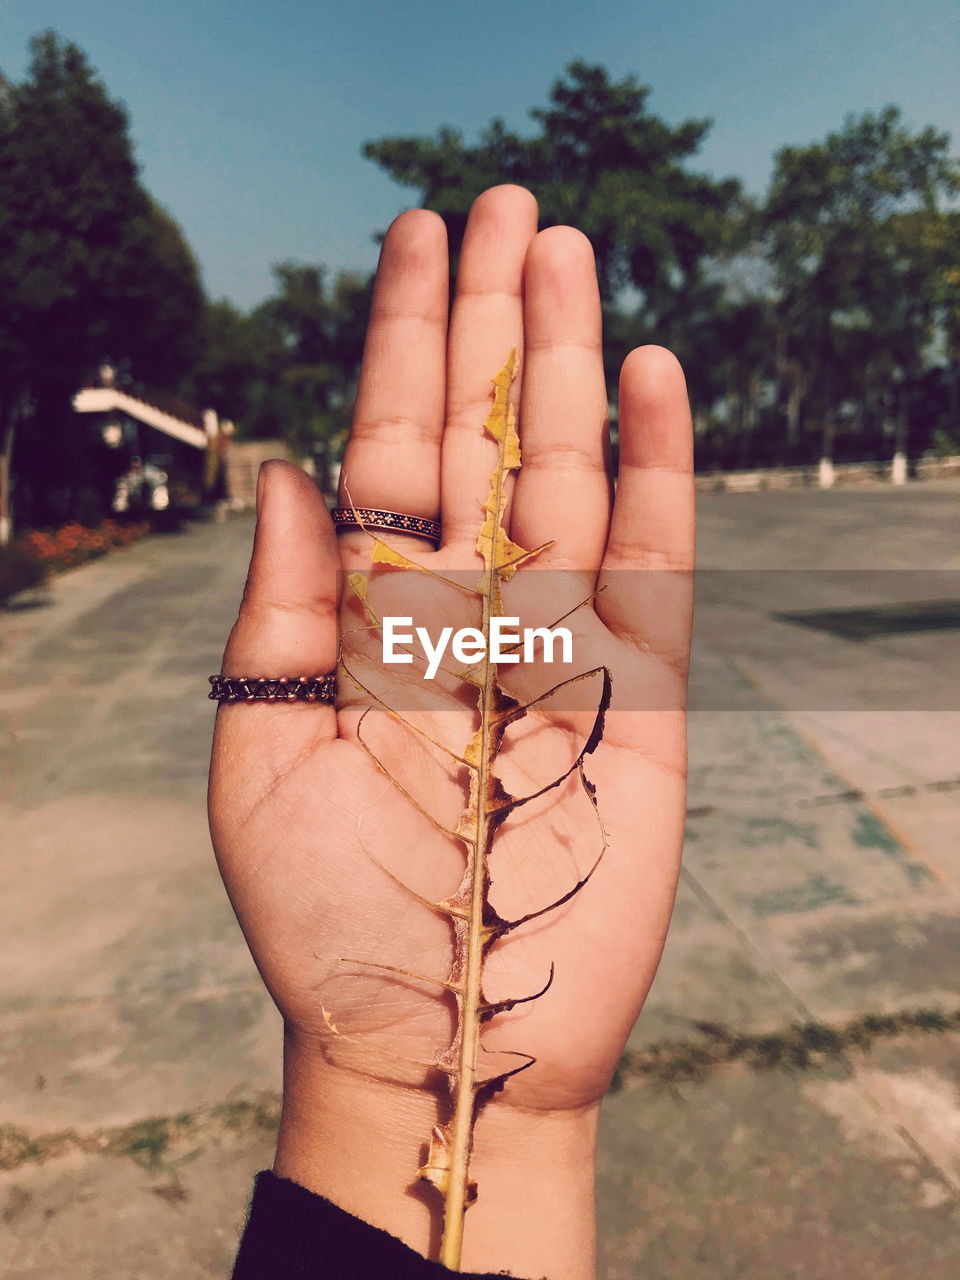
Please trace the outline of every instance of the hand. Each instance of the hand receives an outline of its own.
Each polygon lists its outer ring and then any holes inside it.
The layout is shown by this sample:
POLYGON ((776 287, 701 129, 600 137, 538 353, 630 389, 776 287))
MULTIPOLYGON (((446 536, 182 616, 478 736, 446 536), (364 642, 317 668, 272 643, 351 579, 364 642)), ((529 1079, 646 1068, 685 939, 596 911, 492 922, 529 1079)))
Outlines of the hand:
MULTIPOLYGON (((585 763, 596 790, 608 847, 591 880, 569 903, 504 938, 490 954, 486 998, 532 994, 556 967, 548 993, 493 1020, 482 1036, 486 1050, 522 1050, 538 1059, 489 1103, 478 1124, 473 1170, 481 1196, 468 1213, 464 1267, 579 1279, 592 1274, 592 1149, 598 1105, 655 973, 672 907, 683 828, 685 753, 682 707, 689 641, 693 524, 690 418, 682 372, 673 356, 658 346, 636 349, 624 361, 620 386, 620 468, 612 507, 599 293, 589 241, 568 226, 536 233, 536 201, 520 187, 485 191, 470 213, 449 326, 447 246, 441 218, 417 209, 397 218, 383 246, 339 501, 442 519, 442 546, 387 533, 383 540, 441 574, 477 569, 475 541, 496 448, 481 428, 491 402, 491 380, 513 346, 521 352, 519 407, 523 462, 507 511, 510 538, 527 548, 554 542, 516 576, 539 574, 565 609, 603 589, 572 617, 579 671, 602 663, 612 670, 614 699, 602 742, 585 763)), ((450 961, 450 924, 398 885, 433 901, 456 888, 464 853, 395 788, 356 739, 358 722, 371 700, 341 674, 338 709, 308 704, 225 705, 218 710, 210 780, 210 824, 225 883, 260 971, 286 1022, 285 1105, 277 1168, 426 1253, 435 1248, 438 1197, 414 1178, 437 1113, 436 1082, 401 1059, 427 1062, 451 1040, 451 1007, 432 987, 335 959, 349 957, 446 978, 450 961), (331 1036, 322 1009, 327 1008, 344 1036, 331 1036)), ((255 545, 241 610, 224 654, 224 675, 320 675, 336 666, 340 633, 353 670, 373 670, 379 643, 350 592, 341 591, 341 571, 369 570, 371 541, 362 531, 336 535, 313 481, 289 464, 272 462, 262 471, 255 545)), ((494 906, 508 919, 546 905, 590 869, 601 836, 593 810, 562 789, 539 802, 532 820, 495 847, 494 906)), ((451 826, 463 801, 458 778, 405 727, 376 709, 364 719, 363 736, 422 805, 451 826)), ((521 720, 517 743, 501 762, 514 794, 565 759, 583 716, 521 720)), ((403 712, 423 686, 422 666, 391 667, 392 702, 403 712)), ((384 598, 422 575, 386 570, 376 576, 384 598)), ((449 709, 428 714, 466 727, 470 718, 450 696, 449 709)), ((491 1051, 489 1075, 506 1069, 491 1051)))

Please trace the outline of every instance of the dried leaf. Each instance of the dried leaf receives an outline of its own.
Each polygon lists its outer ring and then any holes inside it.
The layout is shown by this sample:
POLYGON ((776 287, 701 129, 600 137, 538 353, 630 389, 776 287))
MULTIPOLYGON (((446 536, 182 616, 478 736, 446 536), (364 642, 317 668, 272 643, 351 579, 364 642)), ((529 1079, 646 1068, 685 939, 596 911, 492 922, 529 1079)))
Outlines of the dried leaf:
MULTIPOLYGON (((509 475, 521 466, 521 449, 515 410, 509 398, 519 363, 515 348, 493 380, 493 402, 483 429, 499 446, 475 546, 484 566, 476 588, 466 588, 393 549, 372 535, 371 563, 425 573, 476 596, 480 609, 479 628, 488 643, 482 660, 455 673, 475 688, 479 725, 460 755, 442 746, 443 752, 467 768, 467 795, 454 832, 433 820, 360 738, 370 757, 404 796, 439 829, 463 842, 466 868, 455 892, 435 904, 410 891, 423 905, 449 916, 454 951, 447 979, 432 978, 389 965, 371 964, 372 968, 440 986, 455 997, 458 1018, 452 1042, 436 1056, 435 1068, 447 1074, 450 1102, 448 1119, 432 1129, 428 1158, 418 1173, 444 1196, 444 1223, 439 1260, 450 1270, 459 1270, 466 1208, 476 1200, 477 1187, 469 1175, 474 1126, 481 1107, 513 1077, 533 1066, 536 1059, 521 1052, 499 1051, 523 1059, 520 1065, 485 1079, 478 1079, 481 1025, 499 1014, 543 996, 554 982, 554 965, 540 991, 489 1002, 481 990, 486 953, 504 934, 570 900, 588 882, 599 864, 607 843, 593 785, 584 773, 584 760, 599 744, 611 695, 610 675, 604 667, 561 683, 525 706, 500 689, 496 664, 489 660, 491 620, 503 614, 501 585, 552 543, 528 551, 511 540, 504 528, 509 475), (589 871, 561 898, 512 922, 501 918, 489 902, 489 858, 497 830, 511 811, 555 789, 576 772, 597 818, 601 849, 589 871), (517 798, 507 793, 493 767, 508 727, 567 684, 602 673, 602 685, 593 727, 571 767, 533 794, 517 798)), ((428 734, 387 705, 345 666, 346 673, 381 709, 440 747, 428 734)), ((349 582, 370 617, 377 618, 367 599, 367 579, 352 573, 349 582)), ((327 1013, 323 1012, 330 1032, 342 1036, 327 1013)), ((402 884, 385 866, 386 875, 402 884)))
MULTIPOLYGON (((419 1171, 419 1176, 433 1185, 445 1196, 448 1191, 452 1156, 450 1134, 448 1126, 435 1126, 432 1133, 427 1162, 419 1171)), ((467 1184, 467 1205, 474 1203, 477 1198, 477 1183, 471 1180, 467 1184)))
POLYGON ((378 538, 374 538, 374 542, 371 554, 371 562, 391 565, 407 569, 414 569, 426 572, 424 568, 415 561, 389 546, 378 538))
POLYGON ((348 574, 347 580, 350 586, 360 601, 367 619, 372 626, 377 627, 381 626, 381 620, 368 601, 368 581, 366 576, 358 571, 348 574))

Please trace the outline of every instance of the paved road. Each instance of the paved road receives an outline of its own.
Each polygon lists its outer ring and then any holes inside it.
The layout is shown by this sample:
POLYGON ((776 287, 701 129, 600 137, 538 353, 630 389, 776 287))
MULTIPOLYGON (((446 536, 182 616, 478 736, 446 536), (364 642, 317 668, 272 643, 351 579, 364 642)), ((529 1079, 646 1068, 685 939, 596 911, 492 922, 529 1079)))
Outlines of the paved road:
MULTIPOLYGON (((955 669, 960 605, 960 486, 936 482, 906 489, 701 496, 701 598, 693 689, 690 814, 685 875, 662 969, 604 1112, 600 1185, 603 1278, 654 1276, 815 1280, 866 1275, 910 1280, 955 1274, 960 1258, 960 1036, 922 1012, 960 1007, 960 703, 955 669), (836 1053, 816 1055, 789 1028, 816 1021, 836 1053), (758 1068, 781 1059, 792 1070, 758 1068)), ((196 1280, 226 1274, 252 1173, 269 1160, 279 1078, 279 1030, 221 891, 208 847, 203 796, 212 707, 203 696, 241 587, 252 526, 240 519, 150 541, 56 580, 48 604, 2 615, 0 850, 0 1267, 15 1280, 94 1277, 196 1280)))

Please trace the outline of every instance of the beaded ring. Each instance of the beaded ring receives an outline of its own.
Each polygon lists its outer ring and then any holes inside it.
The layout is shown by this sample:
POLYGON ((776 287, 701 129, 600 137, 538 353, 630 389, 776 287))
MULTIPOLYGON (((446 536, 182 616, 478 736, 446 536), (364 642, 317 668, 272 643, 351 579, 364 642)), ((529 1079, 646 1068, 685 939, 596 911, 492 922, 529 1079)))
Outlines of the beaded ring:
POLYGON ((208 678, 212 687, 208 697, 219 702, 256 701, 303 701, 333 704, 336 697, 336 676, 332 673, 320 676, 278 677, 225 677, 217 674, 208 678))
POLYGON ((378 529, 425 538, 439 545, 441 535, 441 525, 439 521, 397 512, 361 507, 344 507, 338 506, 331 509, 331 516, 336 529, 378 529))

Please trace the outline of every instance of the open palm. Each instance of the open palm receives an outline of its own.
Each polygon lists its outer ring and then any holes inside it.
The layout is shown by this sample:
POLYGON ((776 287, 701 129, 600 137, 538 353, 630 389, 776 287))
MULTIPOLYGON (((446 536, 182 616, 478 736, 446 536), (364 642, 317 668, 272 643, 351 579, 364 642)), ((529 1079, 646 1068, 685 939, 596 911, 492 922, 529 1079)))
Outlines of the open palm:
MULTIPOLYGON (((485 191, 471 211, 449 324, 447 247, 443 222, 424 210, 404 214, 390 227, 381 257, 357 403, 341 481, 341 502, 441 519, 444 538, 438 551, 414 537, 382 533, 384 541, 444 577, 477 571, 476 537, 496 448, 483 431, 494 375, 513 346, 521 352, 519 407, 523 462, 506 512, 509 537, 524 547, 552 544, 519 573, 552 621, 571 608, 576 671, 608 667, 614 696, 601 743, 584 764, 597 790, 599 820, 575 775, 508 821, 494 848, 492 904, 507 920, 531 913, 562 897, 601 860, 579 894, 506 936, 490 953, 485 998, 528 996, 554 981, 542 997, 497 1016, 482 1033, 489 1076, 510 1067, 498 1050, 518 1050, 537 1058, 490 1105, 549 1111, 583 1108, 601 1097, 655 972, 672 907, 683 825, 685 752, 682 710, 688 648, 693 541, 690 420, 682 372, 663 348, 644 347, 627 356, 621 378, 618 490, 612 503, 599 296, 590 243, 572 227, 536 232, 536 202, 520 187, 485 191)), ((444 980, 452 955, 449 919, 427 906, 455 890, 464 868, 464 847, 447 835, 463 805, 463 769, 363 690, 372 686, 404 718, 460 752, 471 733, 471 712, 441 679, 425 698, 422 664, 384 668, 359 600, 343 586, 343 572, 369 571, 371 538, 362 531, 336 534, 312 480, 288 463, 270 463, 262 475, 257 536, 241 611, 225 651, 223 672, 235 676, 319 675, 334 668, 341 650, 359 685, 341 671, 338 709, 312 704, 224 705, 217 712, 209 809, 218 861, 247 940, 292 1037, 320 1044, 339 1064, 430 1087, 429 1075, 409 1063, 428 1063, 450 1041, 453 1009, 440 986, 372 967, 380 963, 444 980), (325 1010, 343 1034, 330 1033, 325 1010)), ((537 790, 569 768, 590 725, 600 680, 594 679, 578 712, 559 693, 510 731, 497 769, 515 795, 537 790)), ((372 575, 370 598, 380 614, 426 612, 453 626, 476 625, 464 596, 422 575, 387 569, 372 575)), ((565 677, 535 668, 507 670, 502 683, 526 698, 565 677)))

